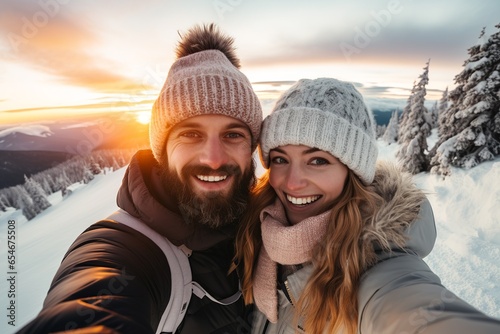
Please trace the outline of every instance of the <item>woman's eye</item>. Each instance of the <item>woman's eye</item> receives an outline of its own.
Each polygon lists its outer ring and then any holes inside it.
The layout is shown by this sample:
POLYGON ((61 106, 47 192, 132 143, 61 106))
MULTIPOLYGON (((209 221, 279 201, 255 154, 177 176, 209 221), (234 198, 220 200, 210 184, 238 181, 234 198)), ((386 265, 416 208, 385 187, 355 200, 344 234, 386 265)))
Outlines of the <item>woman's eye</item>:
POLYGON ((286 163, 286 160, 284 158, 280 157, 275 157, 271 159, 271 163, 274 164, 282 164, 286 163))
POLYGON ((226 137, 234 139, 239 138, 245 137, 240 133, 234 132, 232 133, 228 133, 226 136, 226 137))
POLYGON ((315 158, 311 160, 311 164, 314 165, 325 165, 329 164, 329 161, 327 159, 321 158, 315 158))

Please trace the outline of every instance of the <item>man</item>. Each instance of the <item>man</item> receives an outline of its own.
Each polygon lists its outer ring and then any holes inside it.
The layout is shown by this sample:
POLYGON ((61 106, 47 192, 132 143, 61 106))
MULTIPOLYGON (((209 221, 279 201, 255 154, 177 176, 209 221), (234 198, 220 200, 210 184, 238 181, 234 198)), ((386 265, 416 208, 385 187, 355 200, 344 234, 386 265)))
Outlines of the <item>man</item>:
MULTIPOLYGON (((233 39, 221 34, 213 25, 193 28, 182 38, 177 48, 177 58, 153 107, 150 128, 150 150, 140 151, 132 158, 117 197, 119 207, 178 246, 183 245, 192 251, 189 261, 193 278, 214 298, 223 299, 238 293, 239 283, 235 272, 228 274, 233 255, 233 243, 239 217, 243 213, 250 189, 254 183, 254 164, 251 156, 259 136, 262 114, 260 104, 247 78, 238 70, 239 62, 232 47, 233 39)), ((79 236, 70 248, 54 278, 40 314, 18 333, 42 333, 66 331, 73 333, 155 333, 171 294, 171 275, 168 261, 158 245, 135 229, 108 219, 94 224, 79 236)), ((241 298, 235 303, 225 306, 192 295, 187 311, 177 333, 239 333, 246 327, 245 307, 241 298)))

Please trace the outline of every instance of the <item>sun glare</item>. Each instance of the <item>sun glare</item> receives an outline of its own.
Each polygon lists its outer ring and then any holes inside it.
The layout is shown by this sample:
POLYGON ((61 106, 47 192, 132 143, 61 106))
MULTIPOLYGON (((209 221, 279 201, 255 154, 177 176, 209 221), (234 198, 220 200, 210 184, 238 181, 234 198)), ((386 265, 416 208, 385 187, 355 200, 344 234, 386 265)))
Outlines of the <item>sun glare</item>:
POLYGON ((150 122, 151 117, 151 113, 147 111, 143 111, 141 112, 137 112, 136 115, 136 119, 138 123, 145 124, 149 124, 150 122))

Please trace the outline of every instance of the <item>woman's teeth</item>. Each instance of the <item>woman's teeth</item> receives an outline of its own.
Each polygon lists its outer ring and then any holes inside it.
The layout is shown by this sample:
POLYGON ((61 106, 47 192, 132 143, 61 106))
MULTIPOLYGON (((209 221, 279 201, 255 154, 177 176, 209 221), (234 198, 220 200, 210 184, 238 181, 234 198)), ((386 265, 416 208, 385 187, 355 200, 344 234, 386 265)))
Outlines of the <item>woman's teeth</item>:
POLYGON ((319 199, 321 197, 319 196, 312 196, 297 198, 298 197, 293 197, 287 194, 287 200, 293 204, 300 205, 309 204, 319 199))

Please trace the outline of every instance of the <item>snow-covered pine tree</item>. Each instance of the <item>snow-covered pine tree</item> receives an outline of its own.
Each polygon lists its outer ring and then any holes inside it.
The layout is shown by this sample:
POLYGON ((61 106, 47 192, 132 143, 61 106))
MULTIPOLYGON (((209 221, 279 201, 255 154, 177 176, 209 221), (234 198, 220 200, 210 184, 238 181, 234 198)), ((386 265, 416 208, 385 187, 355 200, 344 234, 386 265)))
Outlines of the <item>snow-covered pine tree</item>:
POLYGON ((387 127, 388 126, 384 124, 382 125, 378 125, 377 123, 376 128, 376 138, 381 138, 385 132, 387 127))
POLYGON ((94 179, 94 175, 89 166, 88 165, 84 165, 83 168, 83 177, 82 182, 85 184, 89 183, 90 181, 94 179))
POLYGON ((450 132, 443 132, 439 141, 441 144, 431 162, 433 173, 449 173, 447 165, 465 168, 471 168, 484 161, 491 160, 500 154, 500 23, 495 27, 499 30, 486 39, 484 35, 485 27, 481 31, 478 42, 468 50, 469 58, 465 61, 463 70, 455 78, 456 88, 449 93, 449 99, 452 103, 447 113, 446 126, 450 132))
POLYGON ((439 137, 444 136, 447 131, 449 130, 447 126, 447 120, 449 119, 448 114, 449 107, 448 96, 448 87, 446 87, 439 102, 438 111, 438 135, 439 137))
MULTIPOLYGON (((438 105, 438 139, 436 143, 429 152, 428 157, 430 161, 430 166, 431 172, 436 173, 436 168, 433 168, 436 164, 435 156, 440 145, 445 141, 452 136, 451 132, 450 123, 451 123, 449 113, 448 86, 443 93, 438 105)), ((445 173, 448 174, 448 172, 445 173)))
POLYGON ((37 214, 43 211, 52 205, 49 202, 46 194, 39 183, 32 178, 25 177, 25 181, 24 186, 27 192, 33 201, 34 209, 37 214))
POLYGON ((112 166, 111 166, 113 171, 115 171, 121 168, 115 156, 113 156, 112 159, 112 166))
POLYGON ((427 122, 430 124, 432 130, 433 129, 438 127, 438 115, 439 105, 437 100, 432 106, 430 111, 429 111, 427 116, 428 118, 427 122))
MULTIPOLYGON (((99 163, 95 161, 93 157, 90 157, 90 160, 88 166, 93 175, 97 175, 101 173, 102 171, 102 169, 99 163)), ((102 158, 101 159, 102 161, 102 158)))
POLYGON ((399 117, 398 113, 398 109, 397 109, 393 111, 393 112, 382 139, 387 143, 390 145, 391 144, 396 143, 398 139, 399 117))
POLYGON ((46 195, 50 195, 52 192, 51 186, 49 181, 50 175, 41 172, 37 174, 33 176, 32 175, 32 179, 39 183, 41 187, 46 195))
POLYGON ((33 219, 38 213, 36 210, 34 203, 32 199, 26 190, 25 186, 19 185, 12 188, 15 198, 15 203, 14 207, 22 210, 23 215, 29 220, 33 219))
POLYGON ((60 171, 58 175, 55 180, 55 182, 57 185, 58 190, 60 190, 62 196, 66 196, 68 193, 68 188, 72 183, 66 173, 66 169, 59 167, 60 171))
POLYGON ((8 207, 7 201, 4 195, 2 194, 0 194, 0 210, 3 212, 5 212, 9 206, 8 207))
POLYGON ((412 90, 412 95, 408 100, 411 105, 405 107, 407 110, 407 117, 404 130, 400 128, 399 135, 400 147, 396 154, 396 156, 400 161, 405 169, 412 174, 416 174, 427 170, 428 165, 428 161, 426 153, 427 147, 427 142, 426 138, 430 135, 431 127, 425 116, 427 110, 425 106, 426 86, 428 84, 429 60, 423 69, 423 73, 419 76, 419 80, 412 90))
POLYGON ((402 145, 403 139, 402 133, 407 132, 408 122, 408 117, 411 111, 412 101, 414 97, 416 88, 416 83, 414 80, 413 85, 411 91, 406 104, 399 119, 398 132, 398 143, 402 145))

